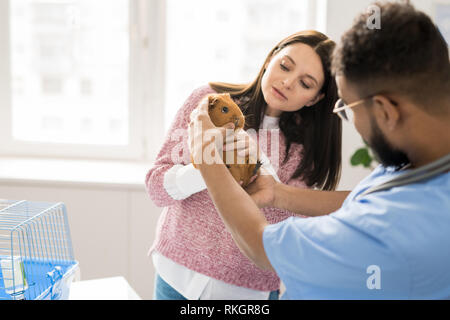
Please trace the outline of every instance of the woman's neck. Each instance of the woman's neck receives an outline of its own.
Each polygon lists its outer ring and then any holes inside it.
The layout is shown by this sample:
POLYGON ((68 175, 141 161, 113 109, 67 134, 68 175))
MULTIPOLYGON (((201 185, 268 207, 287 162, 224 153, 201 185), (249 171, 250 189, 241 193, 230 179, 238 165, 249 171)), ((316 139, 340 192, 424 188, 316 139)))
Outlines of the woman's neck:
POLYGON ((282 112, 282 111, 270 108, 271 107, 267 107, 265 111, 265 116, 274 117, 279 118, 281 116, 282 112))

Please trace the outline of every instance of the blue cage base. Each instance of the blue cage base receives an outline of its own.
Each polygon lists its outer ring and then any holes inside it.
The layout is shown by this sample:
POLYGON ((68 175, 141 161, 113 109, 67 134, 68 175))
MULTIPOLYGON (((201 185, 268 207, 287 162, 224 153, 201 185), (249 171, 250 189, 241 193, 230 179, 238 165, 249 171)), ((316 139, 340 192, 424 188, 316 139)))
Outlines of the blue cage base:
MULTIPOLYGON (((35 300, 63 300, 68 299, 70 287, 78 267, 78 261, 46 261, 30 259, 24 259, 23 261, 24 271, 27 283, 27 287, 25 291, 12 294, 7 293, 4 287, 4 282, 3 275, 0 268, 0 300, 14 300, 18 299, 35 300)), ((0 256, 0 259, 8 259, 8 257, 0 256)))

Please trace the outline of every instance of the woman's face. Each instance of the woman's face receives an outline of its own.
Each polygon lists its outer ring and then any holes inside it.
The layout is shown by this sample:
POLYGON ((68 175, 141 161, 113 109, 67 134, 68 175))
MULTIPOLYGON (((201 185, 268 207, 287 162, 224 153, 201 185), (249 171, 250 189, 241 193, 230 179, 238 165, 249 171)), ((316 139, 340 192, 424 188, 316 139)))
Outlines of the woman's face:
POLYGON ((272 57, 266 66, 266 70, 262 78, 261 86, 263 95, 267 104, 266 115, 279 117, 283 111, 291 112, 299 110, 304 106, 309 106, 318 102, 325 95, 319 94, 324 82, 324 73, 322 63, 318 54, 308 45, 301 43, 295 43, 284 48, 272 57))

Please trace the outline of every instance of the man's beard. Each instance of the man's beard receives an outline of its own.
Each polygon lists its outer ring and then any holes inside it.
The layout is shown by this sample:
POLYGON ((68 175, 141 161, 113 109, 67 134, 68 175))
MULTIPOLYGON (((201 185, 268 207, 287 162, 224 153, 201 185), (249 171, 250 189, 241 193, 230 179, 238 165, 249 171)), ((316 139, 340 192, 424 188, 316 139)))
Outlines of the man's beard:
POLYGON ((410 163, 408 156, 404 152, 393 147, 391 145, 385 138, 383 134, 378 126, 372 118, 371 124, 372 128, 372 133, 371 137, 370 142, 366 142, 373 152, 376 159, 381 164, 386 167, 393 167, 397 170, 410 163))

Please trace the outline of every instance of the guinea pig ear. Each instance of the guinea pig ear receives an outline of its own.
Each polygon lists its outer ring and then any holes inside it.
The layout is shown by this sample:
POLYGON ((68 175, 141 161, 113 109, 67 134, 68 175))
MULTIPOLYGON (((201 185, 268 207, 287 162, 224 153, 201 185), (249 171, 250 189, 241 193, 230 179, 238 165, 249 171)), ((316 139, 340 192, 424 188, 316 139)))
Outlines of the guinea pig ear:
POLYGON ((209 105, 209 110, 213 109, 218 100, 216 96, 211 95, 208 97, 209 105))

